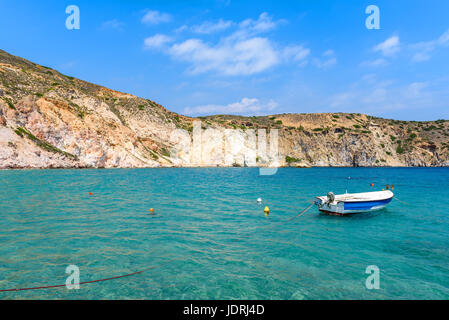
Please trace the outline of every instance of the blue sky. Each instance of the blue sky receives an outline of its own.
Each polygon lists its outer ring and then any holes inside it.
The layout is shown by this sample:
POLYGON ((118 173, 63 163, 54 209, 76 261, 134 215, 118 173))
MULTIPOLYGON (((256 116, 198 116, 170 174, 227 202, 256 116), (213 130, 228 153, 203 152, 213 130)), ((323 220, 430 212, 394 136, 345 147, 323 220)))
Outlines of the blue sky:
POLYGON ((418 1, 404 0, 387 1, 323 0, 269 1, 222 0, 208 1, 6 1, 0 0, 0 48, 6 51, 87 81, 154 100, 173 111, 189 115, 233 113, 249 115, 306 112, 357 112, 404 120, 431 120, 449 117, 449 0, 418 1), (68 15, 64 12, 68 5, 77 5, 80 10, 80 30, 69 30, 64 26, 68 15), (380 30, 368 30, 365 25, 367 15, 364 10, 370 4, 380 8, 380 30))

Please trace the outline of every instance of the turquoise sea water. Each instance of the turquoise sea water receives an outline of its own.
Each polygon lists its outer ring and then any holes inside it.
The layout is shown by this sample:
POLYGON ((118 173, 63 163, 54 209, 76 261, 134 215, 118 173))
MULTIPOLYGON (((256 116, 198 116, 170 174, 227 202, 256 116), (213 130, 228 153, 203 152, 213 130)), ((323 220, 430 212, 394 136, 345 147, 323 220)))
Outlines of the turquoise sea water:
POLYGON ((449 168, 337 168, 281 169, 273 176, 260 176, 258 169, 240 168, 212 169, 153 169, 0 171, 0 289, 64 284, 67 276, 64 269, 72 263, 80 268, 80 281, 88 281, 130 273, 154 266, 152 270, 132 276, 104 282, 82 285, 80 290, 53 289, 0 293, 0 299, 449 299, 449 213, 448 208, 449 168), (395 201, 382 211, 345 217, 335 217, 319 214, 315 207, 303 216, 283 224, 305 207, 318 195, 324 195, 329 191, 336 193, 381 190, 387 184, 394 184, 397 197, 410 205, 395 201), (380 290, 369 290, 365 288, 366 268, 369 264, 380 267, 380 290), (267 219, 262 212, 266 204, 271 208, 271 214, 267 219), (149 208, 155 208, 157 215, 152 217, 148 215, 149 208), (262 206, 255 203, 258 196, 264 200, 262 206))

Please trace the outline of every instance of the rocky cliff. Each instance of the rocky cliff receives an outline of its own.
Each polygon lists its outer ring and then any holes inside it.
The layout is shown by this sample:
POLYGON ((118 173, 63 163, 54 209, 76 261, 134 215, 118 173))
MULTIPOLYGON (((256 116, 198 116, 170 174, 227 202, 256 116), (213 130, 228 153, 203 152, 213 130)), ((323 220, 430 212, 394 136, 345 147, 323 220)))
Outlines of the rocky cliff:
POLYGON ((449 166, 449 121, 441 120, 430 122, 407 122, 377 118, 361 114, 287 114, 258 117, 245 117, 221 115, 197 118, 190 118, 169 111, 155 102, 112 90, 61 74, 57 71, 11 55, 0 50, 0 168, 86 168, 181 166, 356 166, 449 166), (268 155, 262 147, 266 142, 268 155))

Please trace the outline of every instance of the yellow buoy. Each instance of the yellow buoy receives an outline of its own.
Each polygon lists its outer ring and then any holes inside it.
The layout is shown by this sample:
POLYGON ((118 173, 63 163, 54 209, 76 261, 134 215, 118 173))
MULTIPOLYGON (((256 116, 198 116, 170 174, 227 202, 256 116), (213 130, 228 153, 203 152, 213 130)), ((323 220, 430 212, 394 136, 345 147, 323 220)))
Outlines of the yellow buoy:
POLYGON ((267 205, 264 209, 264 212, 267 216, 270 212, 270 210, 268 206, 267 205))

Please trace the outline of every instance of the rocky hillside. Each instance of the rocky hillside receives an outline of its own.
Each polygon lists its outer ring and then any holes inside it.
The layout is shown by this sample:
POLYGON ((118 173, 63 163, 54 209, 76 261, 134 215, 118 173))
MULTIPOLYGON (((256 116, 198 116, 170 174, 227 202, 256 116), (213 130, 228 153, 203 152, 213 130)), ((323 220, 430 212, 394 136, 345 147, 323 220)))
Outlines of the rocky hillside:
POLYGON ((278 127, 280 131, 279 148, 283 165, 298 166, 449 166, 449 120, 440 120, 429 122, 401 121, 378 118, 361 114, 337 113, 332 114, 323 113, 321 114, 287 114, 259 117, 211 116, 206 119, 239 128, 278 127))
POLYGON ((0 50, 0 168, 116 167, 197 166, 268 166, 274 161, 273 157, 261 157, 255 148, 260 129, 266 129, 269 142, 269 130, 277 129, 279 133, 277 161, 279 165, 302 166, 449 166, 449 121, 440 120, 432 122, 408 122, 382 119, 359 114, 288 114, 258 117, 246 117, 219 115, 194 119, 171 112, 155 102, 112 90, 64 75, 53 69, 33 63, 0 50), (190 140, 197 127, 194 123, 201 120, 202 135, 199 143, 190 140), (233 140, 242 142, 243 148, 234 148, 233 140), (184 140, 181 144, 178 136, 183 136, 184 140), (229 161, 229 151, 233 155, 229 161))

